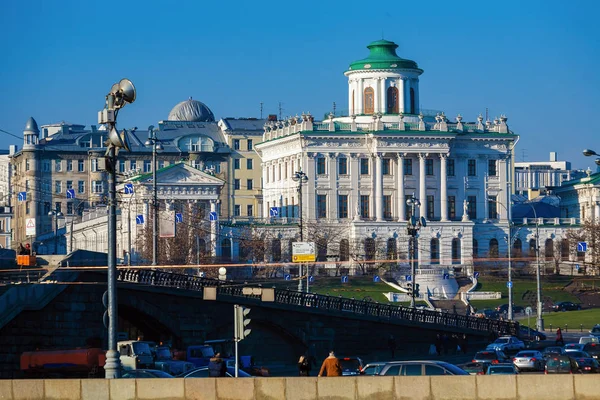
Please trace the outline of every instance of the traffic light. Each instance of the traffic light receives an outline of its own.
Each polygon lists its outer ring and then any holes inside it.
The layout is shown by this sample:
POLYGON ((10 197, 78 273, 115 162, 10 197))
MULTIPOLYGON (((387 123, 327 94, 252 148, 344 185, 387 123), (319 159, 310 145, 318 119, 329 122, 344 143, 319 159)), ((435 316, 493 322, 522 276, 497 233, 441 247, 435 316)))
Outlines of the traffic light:
POLYGON ((419 286, 421 286, 417 283, 416 285, 415 283, 414 291, 414 295, 415 297, 419 297, 419 286))
POLYGON ((407 283, 406 284, 407 294, 410 296, 412 296, 413 290, 413 284, 409 282, 407 283))
POLYGON ((252 309, 244 307, 243 306, 235 305, 235 314, 236 322, 235 320, 236 328, 236 340, 241 341, 251 333, 251 329, 247 329, 247 327, 250 323, 251 319, 246 318, 252 309))

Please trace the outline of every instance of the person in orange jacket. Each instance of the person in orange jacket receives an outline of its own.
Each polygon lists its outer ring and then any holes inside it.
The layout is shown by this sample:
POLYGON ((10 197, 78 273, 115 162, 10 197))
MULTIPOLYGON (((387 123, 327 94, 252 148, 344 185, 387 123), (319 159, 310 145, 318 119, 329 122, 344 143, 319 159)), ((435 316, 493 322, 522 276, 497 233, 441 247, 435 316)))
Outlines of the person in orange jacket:
POLYGON ((342 367, 340 362, 338 358, 336 358, 334 351, 330 351, 329 356, 324 360, 318 375, 319 377, 324 376, 342 376, 342 367))

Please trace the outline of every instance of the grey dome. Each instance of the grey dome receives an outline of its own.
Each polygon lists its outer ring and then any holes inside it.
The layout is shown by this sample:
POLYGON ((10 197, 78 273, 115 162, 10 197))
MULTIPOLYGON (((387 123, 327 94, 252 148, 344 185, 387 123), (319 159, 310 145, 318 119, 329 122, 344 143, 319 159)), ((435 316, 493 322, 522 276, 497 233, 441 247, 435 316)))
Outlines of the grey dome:
POLYGON ((40 131, 39 130, 37 123, 33 117, 30 117, 27 121, 24 131, 24 133, 30 133, 39 134, 40 131))
POLYGON ((173 121, 204 122, 215 122, 215 117, 211 110, 202 102, 200 102, 191 98, 178 104, 169 112, 168 120, 173 121))

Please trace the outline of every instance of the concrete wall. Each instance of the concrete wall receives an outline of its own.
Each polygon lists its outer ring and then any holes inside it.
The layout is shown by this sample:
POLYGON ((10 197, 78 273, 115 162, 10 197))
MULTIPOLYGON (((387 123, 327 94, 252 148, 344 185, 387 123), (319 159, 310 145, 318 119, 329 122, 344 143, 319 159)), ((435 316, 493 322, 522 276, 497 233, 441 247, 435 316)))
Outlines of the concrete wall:
POLYGON ((531 399, 558 400, 583 399, 587 400, 600 399, 597 375, 523 375, 517 376, 460 376, 408 377, 379 377, 299 378, 242 378, 235 380, 227 378, 112 380, 97 379, 47 380, 0 380, 0 399, 10 400, 25 399, 46 399, 85 400, 108 399, 115 400, 128 399, 219 400, 308 400, 312 399, 345 400, 460 400, 464 399, 485 400, 531 399))

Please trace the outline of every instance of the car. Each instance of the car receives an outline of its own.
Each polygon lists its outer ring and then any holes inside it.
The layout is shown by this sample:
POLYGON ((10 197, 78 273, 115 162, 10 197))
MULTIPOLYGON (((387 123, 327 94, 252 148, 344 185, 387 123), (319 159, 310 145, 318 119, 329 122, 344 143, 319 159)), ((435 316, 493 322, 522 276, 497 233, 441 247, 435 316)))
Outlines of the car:
POLYGON ((565 350, 561 347, 557 346, 552 346, 544 349, 542 353, 544 357, 544 359, 548 359, 548 358, 560 355, 564 355, 566 354, 565 350))
MULTIPOLYGON (((494 309, 501 314, 508 313, 508 304, 503 304, 499 306, 494 309)), ((525 311, 524 307, 513 304, 512 308, 513 310, 513 314, 515 314, 524 313, 525 311)))
POLYGON ((554 355, 546 359, 545 374, 571 374, 580 372, 579 366, 576 361, 572 358, 566 355, 554 355))
POLYGON ((427 361, 398 361, 388 362, 382 369, 379 375, 382 376, 393 376, 397 375, 406 376, 423 376, 446 375, 469 375, 469 373, 454 365, 441 361, 427 361))
POLYGON ((362 359, 358 357, 340 357, 339 360, 341 364, 342 368, 342 376, 351 376, 360 375, 362 369, 364 365, 362 359))
POLYGON ((135 370, 129 370, 125 371, 121 378, 132 378, 136 379, 145 378, 173 378, 174 376, 161 370, 151 369, 137 369, 135 370))
POLYGON ((568 343, 563 347, 565 351, 565 352, 574 351, 583 351, 584 345, 585 344, 577 343, 568 343))
POLYGON ((494 364, 503 363, 507 362, 511 359, 503 352, 498 350, 487 350, 483 351, 477 352, 471 362, 486 362, 494 364))
POLYGON ((577 359, 580 358, 593 358, 588 353, 584 351, 570 350, 571 351, 566 351, 565 355, 569 356, 569 357, 577 359))
POLYGON ((585 337, 580 337, 579 342, 581 344, 595 343, 599 343, 600 341, 598 337, 594 336, 583 336, 585 337))
POLYGON ((492 365, 491 364, 487 362, 468 362, 470 363, 459 364, 456 366, 464 370, 470 374, 471 375, 485 375, 487 370, 488 366, 492 365))
POLYGON ((475 317, 485 318, 498 319, 500 315, 498 311, 490 309, 484 309, 480 311, 479 311, 474 314, 475 317))
POLYGON ((584 352, 588 353, 591 357, 595 359, 599 359, 600 355, 600 344, 598 343, 591 342, 584 345, 583 350, 584 352))
POLYGON ((362 368, 360 374, 363 375, 379 375, 383 367, 384 365, 385 367, 386 362, 372 362, 374 363, 369 363, 362 368))
POLYGON ((520 335, 522 338, 526 338, 531 340, 532 338, 536 340, 537 341, 542 341, 547 339, 547 337, 544 333, 529 327, 520 325, 520 335))
POLYGON ((556 312, 563 311, 572 311, 581 310, 581 304, 574 303, 569 301, 564 301, 562 302, 558 302, 551 306, 551 310, 556 312))
POLYGON ((600 372, 600 366, 599 361, 593 358, 577 358, 576 360, 579 366, 580 372, 585 373, 596 373, 600 372))
MULTIPOLYGON (((201 367, 185 373, 181 374, 176 377, 180 378, 209 378, 209 370, 207 366, 201 367)), ((235 377, 235 367, 227 367, 226 376, 229 377, 235 377)), ((238 373, 238 377, 252 377, 252 376, 239 368, 238 373)))
POLYGON ((517 351, 521 350, 525 348, 524 342, 517 338, 513 336, 502 336, 497 339, 492 343, 487 346, 486 350, 499 350, 505 352, 517 351))
POLYGON ((489 366, 486 372, 487 375, 491 375, 504 374, 514 375, 518 374, 518 370, 517 369, 513 364, 504 363, 502 364, 494 364, 489 366))
POLYGON ((544 366, 544 359, 542 353, 538 351, 534 350, 525 350, 517 353, 512 359, 513 363, 518 370, 534 370, 538 371, 543 370, 544 366))
POLYGON ((600 337, 600 324, 597 324, 589 331, 590 335, 598 337, 600 337))

